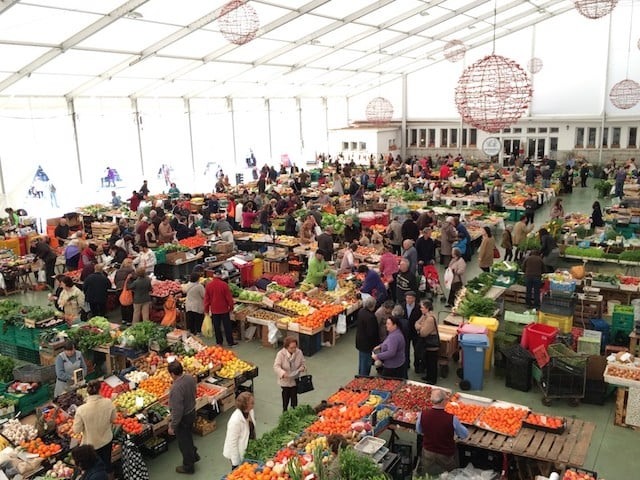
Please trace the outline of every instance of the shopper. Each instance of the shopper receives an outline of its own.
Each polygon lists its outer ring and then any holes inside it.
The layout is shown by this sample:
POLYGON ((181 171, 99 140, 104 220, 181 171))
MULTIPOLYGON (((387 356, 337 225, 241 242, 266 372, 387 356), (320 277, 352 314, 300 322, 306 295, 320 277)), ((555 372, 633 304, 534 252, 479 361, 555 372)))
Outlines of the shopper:
POLYGON ((413 292, 417 291, 419 286, 415 274, 412 274, 409 269, 411 263, 404 257, 399 264, 399 271, 393 276, 395 285, 395 296, 396 302, 402 305, 405 303, 405 296, 409 291, 413 292))
MULTIPOLYGON (((115 286, 118 297, 123 289, 124 285, 128 278, 131 278, 135 272, 132 260, 127 257, 122 263, 121 267, 115 273, 113 282, 115 286)), ((133 305, 120 305, 121 315, 123 323, 131 323, 133 316, 133 305)))
POLYGON ((605 225, 601 208, 599 201, 595 201, 592 206, 591 224, 592 228, 600 227, 604 227, 605 225))
POLYGON ((132 323, 136 323, 140 321, 149 321, 150 309, 152 285, 146 271, 143 267, 137 267, 135 274, 135 278, 127 283, 127 288, 133 292, 133 314, 132 323))
POLYGON ((375 316, 377 321, 378 327, 378 335, 381 343, 387 336, 386 325, 386 319, 391 316, 394 308, 395 304, 393 300, 386 300, 375 312, 375 316))
POLYGON ((295 337, 287 336, 283 342, 283 347, 276 356, 273 367, 276 374, 278 383, 282 391, 282 403, 283 411, 287 410, 290 403, 292 408, 296 408, 298 404, 296 380, 300 374, 306 371, 306 365, 304 356, 302 350, 298 348, 298 342, 295 337))
POLYGON ((455 248, 452 251, 452 258, 449 264, 448 269, 450 270, 452 279, 451 280, 450 290, 447 303, 445 308, 453 308, 458 291, 463 287, 463 279, 466 268, 466 262, 462 257, 459 249, 455 248))
POLYGON ((104 464, 100 457, 92 445, 84 444, 71 449, 71 454, 73 461, 80 471, 80 475, 74 478, 81 480, 106 480, 109 478, 104 464))
POLYGON ((363 302, 363 306, 358 312, 356 320, 356 348, 359 354, 358 374, 362 376, 369 376, 372 364, 372 356, 373 350, 380 342, 378 327, 378 323, 374 311, 376 307, 376 300, 372 297, 367 297, 363 302))
POLYGON ((106 316, 106 308, 108 292, 112 287, 111 282, 107 277, 103 271, 103 264, 96 264, 94 267, 94 273, 90 274, 85 280, 83 284, 83 288, 85 295, 85 300, 89 303, 91 316, 106 316))
POLYGON ((189 283, 182 285, 181 289, 186 296, 185 307, 187 328, 192 334, 197 335, 201 334, 201 329, 204 318, 204 307, 205 287, 200 282, 202 275, 198 272, 193 271, 190 277, 189 283))
POLYGON ((441 228, 440 243, 440 265, 448 265, 451 259, 453 244, 457 238, 457 232, 454 226, 454 217, 448 216, 441 228))
POLYGON ((529 223, 528 219, 524 214, 520 219, 515 225, 513 229, 513 243, 516 247, 515 258, 516 261, 520 261, 525 251, 521 248, 521 244, 525 241, 528 234, 532 231, 534 227, 533 223, 529 223))
POLYGON ((559 259, 559 249, 554 238, 551 235, 544 227, 538 231, 541 246, 540 251, 547 272, 553 272, 557 267, 559 259))
POLYGON ((430 227, 425 227, 422 231, 422 235, 417 241, 415 247, 417 251, 418 261, 422 266, 427 265, 433 264, 435 259, 436 247, 435 241, 431 237, 432 232, 430 227))
POLYGON ((168 370, 173 381, 169 394, 169 407, 171 414, 168 434, 176 436, 179 448, 182 455, 182 464, 176 467, 175 471, 179 473, 192 474, 195 470, 194 464, 200 460, 197 450, 193 442, 193 427, 196 417, 196 379, 191 375, 185 374, 182 364, 177 361, 169 362, 168 370))
POLYGON ((562 204, 562 198, 557 198, 551 210, 550 215, 551 220, 558 219, 563 219, 564 217, 564 210, 562 204))
POLYGON ((418 475, 438 476, 443 473, 453 470, 458 467, 458 459, 456 443, 454 439, 454 434, 463 441, 468 435, 468 430, 461 423, 457 417, 445 411, 447 397, 444 391, 440 389, 433 389, 431 393, 431 407, 424 410, 419 414, 416 424, 416 432, 422 436, 422 448, 417 471, 418 475))
POLYGON ((138 256, 133 260, 133 265, 134 265, 145 270, 145 272, 149 275, 154 273, 156 262, 156 257, 154 252, 150 250, 149 245, 145 242, 141 242, 139 246, 140 248, 140 252, 138 256))
POLYGON ((324 259, 328 262, 332 261, 334 253, 333 231, 333 227, 327 226, 324 231, 324 232, 317 236, 316 240, 318 245, 318 249, 323 251, 324 255, 324 259))
MULTIPOLYGON (((393 278, 393 275, 399 271, 399 266, 398 257, 392 251, 392 247, 389 243, 385 243, 383 247, 382 256, 381 254, 379 265, 380 274, 383 279, 386 280, 393 278)), ((392 288, 390 284, 390 290, 393 292, 392 288)), ((356 248, 357 250, 357 245, 354 244, 356 248)))
POLYGON ((412 343, 414 348, 414 369, 417 374, 424 373, 424 367, 422 355, 419 354, 419 347, 415 327, 415 323, 420 319, 421 315, 420 307, 417 302, 417 294, 413 291, 408 291, 405 295, 405 300, 402 317, 406 322, 406 328, 402 328, 407 342, 407 352, 406 367, 408 371, 410 365, 409 350, 409 343, 412 343))
POLYGON ((73 432, 82 434, 81 445, 92 445, 103 464, 107 473, 111 473, 111 460, 113 435, 112 430, 112 426, 116 418, 116 410, 114 405, 110 399, 104 397, 99 393, 102 382, 98 380, 93 380, 88 383, 87 388, 87 397, 84 404, 76 408, 73 425, 73 432))
POLYGON ((386 326, 388 334, 382 344, 374 350, 372 357, 375 362, 381 361, 383 366, 382 376, 393 378, 404 378, 405 374, 405 350, 406 344, 404 335, 399 326, 399 321, 393 317, 389 317, 386 321, 386 326))
POLYGON ((341 260, 339 273, 352 273, 355 267, 355 258, 354 254, 358 247, 357 243, 351 243, 344 251, 343 256, 341 260))
POLYGON ((489 272, 494 260, 494 250, 496 247, 494 238, 490 229, 488 226, 484 226, 482 232, 482 239, 481 244, 478 251, 478 255, 479 267, 485 272, 489 272))
POLYGON ((535 211, 538 206, 537 201, 534 199, 533 194, 530 193, 524 203, 525 211, 525 216, 527 217, 529 224, 534 224, 534 219, 535 211))
POLYGON ((526 292, 525 302, 528 308, 540 308, 540 291, 542 283, 542 276, 545 271, 545 266, 538 250, 534 250, 524 260, 522 268, 523 268, 525 278, 526 292))
POLYGON ((227 429, 223 449, 223 456, 231 461, 232 470, 239 466, 242 462, 250 439, 256 439, 256 424, 254 408, 255 401, 253 395, 248 392, 241 392, 236 399, 236 409, 232 414, 227 424, 227 429))
POLYGON ((403 242, 408 239, 416 241, 420 235, 420 231, 419 230, 416 222, 417 216, 417 212, 410 212, 410 217, 405 220, 402 225, 401 230, 402 238, 403 242))
POLYGON ((46 282, 51 289, 53 289, 54 283, 55 267, 57 256, 50 246, 48 241, 48 237, 43 235, 44 236, 39 236, 32 240, 31 249, 31 253, 35 254, 36 257, 43 262, 46 276, 46 282))
POLYGON ((69 236, 70 232, 70 228, 66 217, 61 217, 54 231, 54 235, 58 242, 60 246, 65 244, 69 236))
POLYGON ((74 280, 67 276, 62 280, 63 284, 63 288, 57 302, 58 306, 61 308, 68 323, 71 322, 79 317, 85 304, 85 294, 74 284, 74 280))
POLYGON ((233 338, 230 314, 234 307, 234 301, 228 284, 216 275, 209 281, 205 289, 204 302, 204 312, 211 314, 214 327, 216 342, 219 345, 223 345, 223 329, 227 344, 231 347, 237 345, 233 338))
POLYGON ((513 258, 513 243, 512 232, 513 228, 512 225, 507 225, 504 230, 502 236, 502 240, 501 245, 505 251, 504 257, 504 261, 511 261, 513 258))
POLYGON ((432 385, 437 384, 438 374, 438 360, 440 345, 438 330, 438 323, 433 311, 432 301, 428 300, 423 300, 420 305, 420 318, 412 325, 417 334, 414 350, 415 355, 419 357, 422 369, 426 373, 421 379, 432 385))
POLYGON ((73 342, 69 339, 64 342, 63 351, 56 356, 55 364, 56 382, 54 392, 54 398, 56 398, 65 392, 73 383, 75 370, 81 369, 83 373, 83 380, 87 374, 87 366, 81 352, 77 351, 73 342))
POLYGON ((158 232, 157 239, 159 244, 161 245, 165 243, 172 243, 174 239, 175 235, 175 231, 170 224, 168 215, 165 215, 158 227, 158 232))
POLYGON ((614 176, 615 180, 615 196, 622 200, 624 194, 624 184, 627 176, 627 172, 624 166, 620 165, 614 176))
POLYGON ((402 225, 399 221, 399 217, 395 216, 388 226, 386 230, 386 235, 390 242, 394 254, 399 255, 401 254, 402 238, 402 225))
POLYGON ((403 250, 402 257, 409 261, 409 272, 414 276, 416 275, 418 263, 418 254, 416 249, 414 246, 415 242, 409 239, 405 239, 403 242, 403 250))
POLYGON ((388 297, 386 287, 379 274, 365 265, 360 265, 357 270, 359 274, 364 274, 364 279, 360 288, 360 292, 370 295, 376 298, 377 306, 381 305, 388 297))

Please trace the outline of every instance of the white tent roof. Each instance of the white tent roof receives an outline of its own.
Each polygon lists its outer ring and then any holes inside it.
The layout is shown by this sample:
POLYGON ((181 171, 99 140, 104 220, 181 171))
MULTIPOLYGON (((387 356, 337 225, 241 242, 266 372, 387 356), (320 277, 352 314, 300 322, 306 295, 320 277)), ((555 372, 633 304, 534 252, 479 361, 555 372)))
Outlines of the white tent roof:
POLYGON ((502 37, 575 9, 572 0, 431 0, 252 0, 247 2, 257 13, 261 24, 255 39, 241 46, 228 42, 221 33, 218 22, 225 0, 0 0, 0 96, 60 96, 169 97, 280 96, 352 96, 444 60, 444 45, 453 39, 461 40, 469 49, 493 42, 494 6, 496 10, 496 38, 502 37))

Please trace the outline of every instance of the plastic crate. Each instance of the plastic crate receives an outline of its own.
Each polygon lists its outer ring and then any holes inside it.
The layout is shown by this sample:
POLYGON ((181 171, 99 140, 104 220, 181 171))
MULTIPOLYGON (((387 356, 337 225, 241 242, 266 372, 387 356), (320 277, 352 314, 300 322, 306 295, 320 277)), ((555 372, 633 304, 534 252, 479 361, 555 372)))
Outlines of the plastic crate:
POLYGON ((575 292, 576 286, 576 281, 563 282, 559 282, 551 279, 550 284, 550 290, 560 292, 571 293, 575 292))
POLYGON ((576 301, 574 295, 566 296, 568 295, 553 295, 547 294, 542 299, 539 311, 549 314, 565 316, 572 316, 575 310, 575 305, 576 301))
POLYGON ((539 345, 544 345, 545 348, 554 343, 558 333, 558 329, 559 328, 539 323, 535 323, 527 326, 524 330, 521 341, 521 345, 532 353, 539 345))
POLYGON ((577 352, 582 354, 593 355, 600 355, 601 348, 601 344, 599 339, 590 337, 583 337, 578 337, 577 348, 577 352))
POLYGON ((573 315, 564 316, 551 314, 540 311, 538 317, 539 323, 549 326, 557 328, 561 333, 570 333, 573 326, 573 315))
POLYGON ((322 336, 321 332, 314 335, 299 334, 299 346, 305 356, 312 356, 316 353, 321 349, 322 336))
POLYGON ((504 314, 504 320, 503 324, 505 333, 518 336, 522 335, 524 328, 528 325, 537 321, 537 315, 524 313, 521 314, 513 312, 507 311, 504 314))
POLYGON ((0 320, 0 336, 4 343, 8 343, 13 344, 15 341, 15 326, 11 324, 5 324, 4 320, 0 320))
POLYGON ((589 321, 592 330, 600 331, 602 335, 602 345, 603 347, 609 344, 610 338, 610 330, 611 328, 607 321, 603 319, 593 319, 589 321))
POLYGON ((34 392, 29 394, 6 394, 7 398, 17 401, 16 409, 17 413, 19 411, 21 416, 25 416, 33 412, 38 407, 45 403, 49 400, 49 390, 47 386, 42 386, 34 392))
POLYGON ((504 351, 514 346, 519 342, 518 336, 513 335, 503 332, 498 331, 495 335, 494 362, 494 367, 498 370, 503 370, 507 368, 506 358, 504 354, 504 351))
POLYGON ((144 442, 140 447, 140 452, 146 457, 151 458, 155 458, 163 453, 168 451, 168 443, 166 439, 159 437, 154 437, 144 442))
POLYGON ((626 332, 627 336, 633 330, 634 326, 634 314, 625 312, 619 312, 614 309, 612 317, 611 331, 619 331, 626 332))
POLYGON ((506 362, 505 387, 527 392, 531 389, 532 381, 532 374, 533 356, 526 350, 519 345, 516 345, 511 348, 504 351, 506 362))
POLYGON ((19 347, 23 347, 29 349, 39 349, 39 329, 23 328, 17 328, 15 331, 15 344, 19 347), (38 335, 35 335, 37 331, 38 335))
POLYGON ((54 381, 56 378, 55 365, 41 366, 27 364, 14 368, 13 373, 14 379, 21 382, 32 383, 48 383, 54 381))
POLYGON ((18 354, 17 353, 17 346, 14 344, 12 344, 4 342, 0 342, 0 354, 13 358, 17 358, 18 354))
POLYGON ((40 356, 39 349, 35 350, 18 346, 16 346, 17 352, 16 358, 20 360, 38 365, 40 364, 40 356))

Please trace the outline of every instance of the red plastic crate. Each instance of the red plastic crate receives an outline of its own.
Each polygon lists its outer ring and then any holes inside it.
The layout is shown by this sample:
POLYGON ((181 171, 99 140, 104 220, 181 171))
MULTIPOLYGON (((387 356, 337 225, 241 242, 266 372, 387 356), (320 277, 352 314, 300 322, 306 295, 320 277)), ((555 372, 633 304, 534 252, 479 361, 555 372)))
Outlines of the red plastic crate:
POLYGON ((554 343, 559 332, 558 328, 538 323, 534 323, 526 326, 524 330, 521 341, 521 346, 533 353, 536 349, 538 347, 542 345, 546 349, 550 344, 554 343))
POLYGON ((253 262, 249 262, 244 265, 240 266, 241 265, 236 265, 240 272, 241 279, 241 283, 243 287, 251 286, 255 283, 255 279, 253 277, 253 262))

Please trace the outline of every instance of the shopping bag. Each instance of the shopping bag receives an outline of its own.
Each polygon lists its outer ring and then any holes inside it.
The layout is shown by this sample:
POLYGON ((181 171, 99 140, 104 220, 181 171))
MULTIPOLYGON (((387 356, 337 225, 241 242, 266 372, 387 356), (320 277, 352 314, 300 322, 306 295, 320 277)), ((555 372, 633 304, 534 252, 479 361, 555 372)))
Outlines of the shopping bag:
POLYGON ((211 338, 213 337, 213 328, 212 319, 210 315, 206 314, 204 318, 203 323, 201 328, 201 332, 204 337, 211 338))
POLYGON ((336 333, 340 335, 345 334, 347 331, 347 325, 346 316, 344 313, 340 314, 339 314, 337 323, 336 328, 336 333))
POLYGON ((39 270, 38 272, 37 279, 38 283, 46 283, 47 280, 46 275, 46 271, 44 270, 39 270))
POLYGON ((452 281, 453 283, 454 274, 452 269, 448 267, 445 272, 444 277, 444 283, 446 288, 449 289, 451 288, 452 281))
POLYGON ((130 278, 130 275, 128 275, 125 280, 122 291, 119 297, 119 302, 121 306, 129 306, 133 304, 133 292, 127 288, 128 282, 130 278))
POLYGON ((312 375, 304 375, 296 378, 297 393, 300 394, 306 393, 314 390, 314 386, 312 380, 312 375))
POLYGON ((275 322, 269 322, 268 325, 268 340, 270 344, 275 345, 278 341, 281 336, 279 329, 277 327, 275 322))
POLYGON ((499 259, 501 255, 497 247, 494 247, 493 252, 493 258, 495 259, 499 259))

